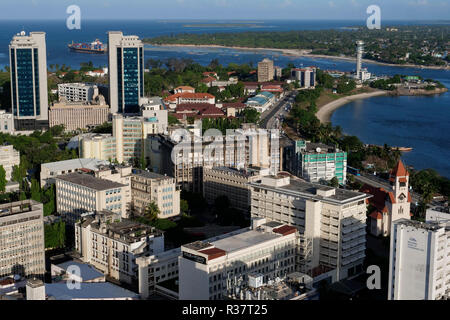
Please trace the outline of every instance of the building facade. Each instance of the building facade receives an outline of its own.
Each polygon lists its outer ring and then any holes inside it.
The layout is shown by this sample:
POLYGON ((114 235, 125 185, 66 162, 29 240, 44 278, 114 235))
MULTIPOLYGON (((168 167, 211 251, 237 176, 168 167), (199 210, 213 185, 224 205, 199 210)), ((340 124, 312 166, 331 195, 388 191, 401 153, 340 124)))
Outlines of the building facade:
POLYGON ((301 88, 314 88, 316 84, 316 68, 314 67, 307 67, 305 68, 296 68, 291 70, 291 76, 297 81, 298 81, 301 88))
POLYGON ((11 87, 11 99, 12 111, 15 123, 15 130, 22 131, 31 131, 42 128, 48 127, 48 103, 47 80, 47 69, 45 32, 32 32, 27 36, 24 31, 14 36, 9 46, 11 87))
POLYGON ((127 209, 126 196, 129 186, 116 182, 95 177, 89 174, 75 172, 56 177, 56 202, 57 212, 63 216, 67 224, 74 225, 76 221, 80 219, 83 213, 104 210, 109 210, 114 212, 125 218, 127 217, 127 209))
POLYGON ((33 200, 25 200, 0 205, 0 278, 6 276, 19 275, 25 277, 36 277, 43 278, 45 273, 45 245, 43 215, 43 204, 37 202, 33 200))
POLYGON ((164 251, 164 238, 163 233, 152 227, 134 222, 126 219, 122 219, 117 215, 111 212, 99 212, 93 217, 88 217, 75 224, 75 237, 76 249, 81 255, 84 262, 89 263, 107 275, 122 282, 129 283, 136 283, 138 275, 136 260, 139 256, 153 255, 164 251))
POLYGON ((65 131, 73 131, 83 129, 88 129, 102 124, 108 121, 109 111, 109 106, 105 105, 89 105, 75 104, 59 103, 50 107, 49 112, 49 126, 51 127, 63 124, 65 131))
POLYGON ((20 162, 20 155, 19 151, 15 150, 13 146, 14 145, 0 145, 0 165, 5 169, 6 175, 6 181, 10 181, 12 177, 13 166, 19 166, 20 162))
POLYGON ((365 257, 366 225, 366 199, 370 197, 366 194, 309 183, 282 173, 277 176, 265 176, 259 181, 250 183, 251 189, 251 216, 288 224, 297 228, 300 234, 300 240, 298 244, 297 271, 316 277, 325 272, 331 271, 331 281, 338 281, 361 273, 363 261, 365 257))
POLYGON ((450 293, 450 269, 449 265, 450 243, 450 230, 448 226, 436 222, 430 223, 424 223, 416 221, 411 221, 407 219, 400 219, 392 222, 392 231, 390 245, 389 279, 388 294, 388 300, 448 300, 450 293))
POLYGON ((270 81, 274 79, 274 66, 273 61, 266 58, 262 60, 262 61, 258 63, 258 82, 266 82, 270 81))
POLYGON ((155 173, 142 170, 134 170, 131 179, 132 207, 133 212, 136 214, 142 215, 149 203, 153 202, 158 206, 160 213, 157 218, 167 218, 179 215, 180 213, 180 195, 181 191, 176 187, 175 179, 174 178, 155 173))
POLYGON ((199 241, 181 246, 181 255, 179 259, 179 300, 220 300, 227 296, 231 296, 235 289, 248 280, 249 276, 256 273, 261 275, 264 282, 284 277, 295 270, 295 248, 298 237, 298 229, 281 223, 267 222, 262 219, 254 224, 252 229, 243 230, 239 233, 221 239, 210 241, 199 241))
POLYGON ((58 84, 58 96, 60 101, 73 102, 89 103, 94 100, 96 96, 98 96, 99 92, 98 88, 95 84, 85 83, 64 83, 62 84, 58 84))
POLYGON ((109 76, 109 96, 111 109, 111 113, 122 113, 135 114, 139 113, 140 98, 144 98, 144 47, 142 42, 138 37, 133 35, 129 36, 125 36, 122 32, 116 31, 110 31, 108 34, 108 54, 109 76))
POLYGON ((2 133, 11 134, 15 131, 14 126, 14 118, 12 113, 6 113, 6 111, 4 110, 0 110, 0 132, 2 133))

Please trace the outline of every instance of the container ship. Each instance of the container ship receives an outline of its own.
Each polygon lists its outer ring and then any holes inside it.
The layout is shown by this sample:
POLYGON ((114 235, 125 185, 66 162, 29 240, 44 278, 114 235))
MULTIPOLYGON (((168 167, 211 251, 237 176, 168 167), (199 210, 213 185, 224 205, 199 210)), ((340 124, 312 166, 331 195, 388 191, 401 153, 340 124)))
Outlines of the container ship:
POLYGON ((68 44, 69 49, 76 52, 90 53, 103 54, 107 52, 107 46, 105 45, 97 39, 95 41, 89 44, 87 43, 74 43, 73 40, 71 44, 68 44))

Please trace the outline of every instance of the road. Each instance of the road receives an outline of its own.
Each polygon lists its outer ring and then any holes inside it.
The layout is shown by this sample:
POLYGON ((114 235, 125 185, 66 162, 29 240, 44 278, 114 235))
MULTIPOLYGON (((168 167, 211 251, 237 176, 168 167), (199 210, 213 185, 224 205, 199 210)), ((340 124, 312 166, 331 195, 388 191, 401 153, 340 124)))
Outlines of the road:
MULTIPOLYGON (((356 180, 362 182, 378 188, 383 188, 387 190, 391 189, 391 187, 388 181, 382 179, 375 176, 364 174, 361 176, 354 176, 356 180)), ((419 201, 421 196, 414 192, 411 192, 411 196, 414 203, 419 201)))
POLYGON ((286 112, 284 108, 285 108, 288 103, 293 103, 296 93, 296 91, 289 91, 291 92, 287 92, 285 96, 280 100, 275 103, 270 109, 266 111, 261 115, 260 126, 261 128, 270 129, 274 128, 274 124, 278 115, 285 114, 286 112))

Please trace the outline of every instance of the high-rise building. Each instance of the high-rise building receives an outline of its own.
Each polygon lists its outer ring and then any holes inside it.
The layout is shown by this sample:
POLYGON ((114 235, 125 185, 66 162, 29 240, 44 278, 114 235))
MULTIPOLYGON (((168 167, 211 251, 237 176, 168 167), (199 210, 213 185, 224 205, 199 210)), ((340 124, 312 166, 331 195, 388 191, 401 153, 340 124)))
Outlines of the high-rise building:
POLYGON ((99 92, 97 85, 93 84, 85 83, 64 83, 62 84, 58 84, 58 96, 60 101, 75 102, 81 102, 88 103, 94 100, 98 96, 99 92))
POLYGON ((33 200, 25 200, 0 205, 0 278, 5 276, 18 275, 26 277, 36 277, 43 278, 45 271, 45 245, 43 215, 43 205, 33 200))
POLYGON ((289 139, 283 149, 283 168, 287 171, 310 182, 330 181, 332 178, 337 177, 340 184, 346 184, 347 159, 347 153, 333 146, 329 146, 321 143, 310 143, 309 141, 299 140, 293 141, 289 139))
POLYGON ((450 228, 444 223, 435 222, 431 223, 425 223, 404 219, 400 219, 392 222, 390 249, 388 300, 447 300, 450 296, 450 270, 449 259, 450 247, 450 228))
POLYGON ((272 60, 266 58, 262 60, 262 61, 258 63, 258 82, 266 82, 270 81, 274 79, 274 65, 272 60))
POLYGON ((251 218, 265 218, 269 220, 288 224, 299 229, 300 241, 298 242, 297 271, 308 274, 315 278, 320 275, 334 282, 360 274, 365 256, 366 228, 366 199, 370 197, 366 194, 309 183, 283 173, 276 176, 264 176, 261 180, 250 183, 251 189, 251 218))
POLYGON ((140 103, 139 99, 144 97, 144 47, 142 42, 136 35, 126 36, 120 31, 110 31, 108 34, 108 46, 109 78, 109 96, 111 109, 111 113, 129 113, 134 114, 139 113, 139 107, 140 103))
POLYGON ((291 70, 291 75, 294 79, 298 81, 301 88, 314 88, 316 84, 316 68, 314 67, 307 67, 305 68, 296 68, 291 70))
POLYGON ((15 129, 21 131, 33 130, 48 127, 48 104, 46 47, 45 32, 32 32, 27 36, 24 31, 14 36, 9 46, 10 62, 11 88, 12 111, 15 122, 15 129))
POLYGON ((356 75, 357 79, 361 79, 362 63, 362 59, 364 51, 364 42, 360 40, 359 40, 357 41, 356 42, 356 52, 357 56, 356 69, 356 75))

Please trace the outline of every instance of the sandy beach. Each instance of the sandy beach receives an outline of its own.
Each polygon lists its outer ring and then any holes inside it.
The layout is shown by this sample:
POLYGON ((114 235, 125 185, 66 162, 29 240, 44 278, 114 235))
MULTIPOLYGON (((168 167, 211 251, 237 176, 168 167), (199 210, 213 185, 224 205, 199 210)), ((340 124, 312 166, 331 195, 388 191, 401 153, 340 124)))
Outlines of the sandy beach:
POLYGON ((319 108, 318 112, 316 114, 317 118, 322 122, 320 123, 325 123, 330 122, 331 116, 334 111, 340 107, 349 103, 353 101, 358 100, 379 96, 387 95, 390 94, 386 91, 380 91, 382 90, 374 92, 368 93, 363 93, 346 97, 343 97, 337 100, 331 102, 319 108))
MULTIPOLYGON (((181 44, 151 44, 155 46, 174 47, 192 47, 215 48, 224 48, 240 50, 257 51, 277 51, 284 55, 289 56, 315 58, 336 60, 351 61, 356 61, 356 57, 340 56, 335 56, 315 54, 311 54, 310 50, 290 49, 268 48, 263 48, 259 47, 255 48, 249 47, 229 46, 213 45, 203 45, 181 44)), ((363 59, 363 63, 368 63, 387 66, 410 68, 416 68, 440 70, 450 70, 450 67, 436 66, 425 66, 410 64, 403 64, 405 65, 386 63, 367 59, 363 59)))

